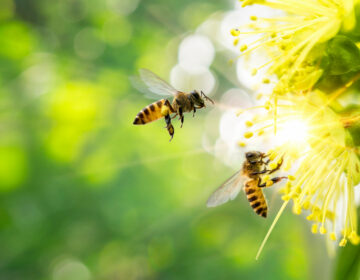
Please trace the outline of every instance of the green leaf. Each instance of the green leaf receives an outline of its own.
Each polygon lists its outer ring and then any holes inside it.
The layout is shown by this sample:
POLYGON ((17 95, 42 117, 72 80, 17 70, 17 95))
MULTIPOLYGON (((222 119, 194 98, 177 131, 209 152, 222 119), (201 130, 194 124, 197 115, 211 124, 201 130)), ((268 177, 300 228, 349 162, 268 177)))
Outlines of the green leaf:
POLYGON ((330 40, 327 48, 327 52, 329 60, 329 74, 334 75, 341 75, 353 71, 360 70, 360 51, 353 41, 347 37, 342 35, 339 35, 330 40))
MULTIPOLYGON (((360 279, 360 245, 352 245, 349 241, 346 246, 342 248, 339 248, 333 279, 336 280, 347 280, 360 279)), ((357 213, 360 214, 359 208, 357 213)), ((359 220, 358 223, 359 225, 359 220)))

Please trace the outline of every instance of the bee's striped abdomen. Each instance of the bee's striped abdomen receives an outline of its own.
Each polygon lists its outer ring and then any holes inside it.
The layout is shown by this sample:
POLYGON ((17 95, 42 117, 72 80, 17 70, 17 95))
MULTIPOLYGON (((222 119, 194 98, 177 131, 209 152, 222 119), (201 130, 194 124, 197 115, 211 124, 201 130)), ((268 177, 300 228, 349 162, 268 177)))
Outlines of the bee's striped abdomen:
POLYGON ((245 185, 245 192, 248 200, 255 213, 265 218, 267 217, 267 203, 264 195, 262 191, 258 186, 258 180, 249 180, 245 185))
POLYGON ((135 118, 133 124, 138 125, 145 124, 159 119, 163 117, 162 111, 161 109, 164 104, 165 104, 166 100, 162 99, 147 106, 140 111, 135 118))

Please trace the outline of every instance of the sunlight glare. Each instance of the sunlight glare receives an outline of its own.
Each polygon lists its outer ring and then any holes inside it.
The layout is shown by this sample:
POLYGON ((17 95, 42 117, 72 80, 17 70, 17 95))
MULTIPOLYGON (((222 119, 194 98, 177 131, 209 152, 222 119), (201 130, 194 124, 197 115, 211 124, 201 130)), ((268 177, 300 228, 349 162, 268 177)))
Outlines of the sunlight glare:
POLYGON ((308 133, 309 129, 307 124, 305 121, 298 119, 292 119, 283 123, 279 123, 278 130, 278 134, 277 132, 276 138, 279 142, 284 143, 300 145, 304 145, 307 144, 308 137, 308 133))

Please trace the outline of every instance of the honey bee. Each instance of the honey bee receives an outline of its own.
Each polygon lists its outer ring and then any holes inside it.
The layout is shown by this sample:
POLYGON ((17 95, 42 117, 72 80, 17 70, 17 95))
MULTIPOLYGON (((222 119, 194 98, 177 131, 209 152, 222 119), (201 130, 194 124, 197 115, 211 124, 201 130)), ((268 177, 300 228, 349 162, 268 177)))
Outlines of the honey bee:
MULTIPOLYGON (((147 106, 140 111, 135 118, 133 124, 136 125, 143 125, 156 120, 160 119, 164 117, 169 135, 171 136, 170 141, 172 140, 174 133, 174 128, 171 122, 171 114, 175 113, 174 118, 178 115, 181 122, 181 128, 184 122, 184 117, 183 113, 193 111, 193 116, 195 115, 196 109, 206 107, 205 101, 209 101, 213 104, 215 103, 201 91, 199 92, 195 90, 189 93, 178 91, 151 71, 146 69, 140 69, 140 78, 147 88, 150 91, 156 94, 163 95, 173 96, 173 99, 171 103, 168 99, 161 99, 147 106)), ((139 90, 139 81, 134 82, 138 85, 136 86, 139 90)), ((145 90, 140 89, 141 91, 145 90)))
POLYGON ((268 210, 266 199, 262 191, 262 188, 280 181, 283 179, 287 179, 287 177, 275 177, 270 179, 270 183, 261 181, 261 175, 266 174, 271 174, 280 169, 282 163, 282 159, 274 169, 268 170, 267 166, 270 160, 265 160, 268 156, 266 154, 258 151, 251 151, 246 153, 246 159, 243 164, 242 169, 237 172, 221 185, 210 197, 207 202, 207 207, 215 207, 235 198, 240 191, 242 186, 244 185, 244 190, 248 200, 255 213, 265 218, 267 217, 267 208, 268 210))

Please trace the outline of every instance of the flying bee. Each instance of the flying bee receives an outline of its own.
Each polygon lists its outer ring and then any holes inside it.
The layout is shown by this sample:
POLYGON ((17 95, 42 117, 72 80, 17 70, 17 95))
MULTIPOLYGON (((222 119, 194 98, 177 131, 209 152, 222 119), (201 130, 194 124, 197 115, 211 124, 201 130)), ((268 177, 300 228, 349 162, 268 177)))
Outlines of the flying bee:
POLYGON ((207 202, 207 207, 215 207, 235 198, 238 194, 243 186, 248 200, 255 213, 265 218, 267 217, 267 204, 266 199, 262 191, 262 188, 269 186, 282 180, 283 179, 287 179, 287 177, 275 177, 266 182, 262 182, 261 175, 266 174, 271 174, 280 169, 282 163, 282 159, 274 169, 266 169, 270 161, 269 159, 265 161, 267 155, 258 151, 251 151, 246 153, 246 158, 241 170, 237 172, 221 185, 210 197, 207 202))
MULTIPOLYGON (((143 125, 156 120, 160 119, 164 117, 169 135, 171 136, 170 141, 172 140, 174 133, 174 128, 171 123, 171 114, 175 114, 172 118, 174 118, 178 115, 181 122, 181 127, 183 126, 184 120, 184 113, 193 111, 193 116, 195 115, 196 109, 206 107, 205 101, 209 101, 213 104, 215 103, 201 91, 199 92, 195 90, 189 93, 178 91, 151 71, 146 69, 140 69, 140 78, 148 90, 156 94, 162 95, 173 96, 173 99, 171 103, 168 99, 161 99, 147 106, 140 111, 135 118, 133 124, 136 125, 143 125)), ((133 80, 133 84, 142 91, 148 91, 142 87, 140 82, 133 80)))

